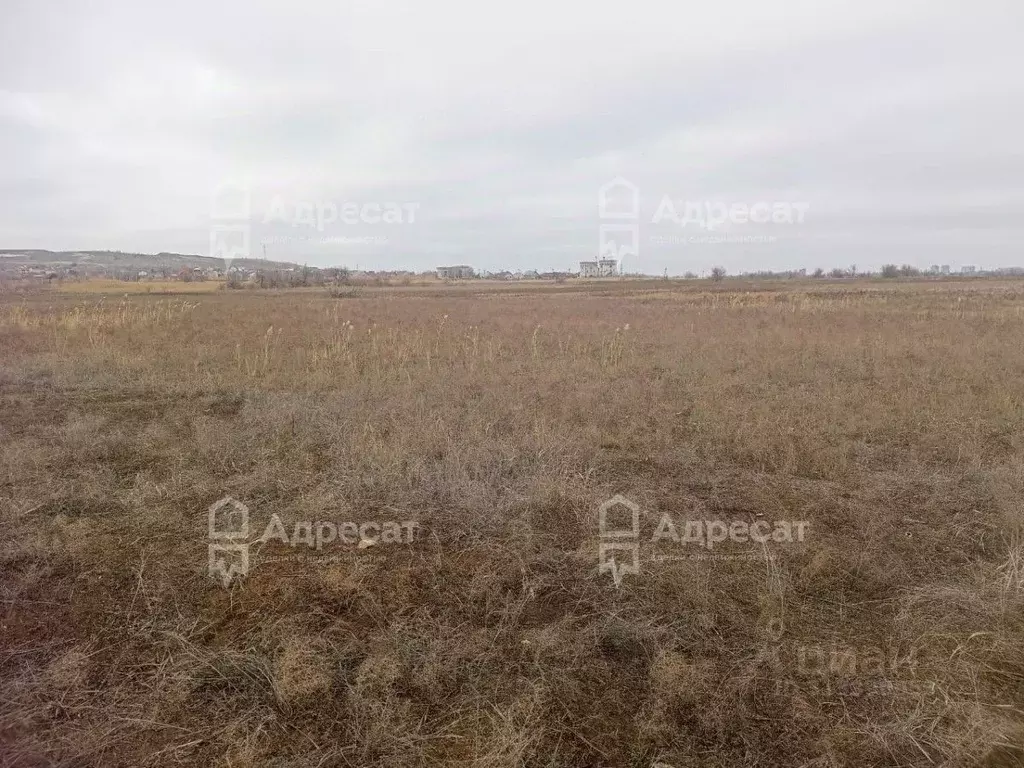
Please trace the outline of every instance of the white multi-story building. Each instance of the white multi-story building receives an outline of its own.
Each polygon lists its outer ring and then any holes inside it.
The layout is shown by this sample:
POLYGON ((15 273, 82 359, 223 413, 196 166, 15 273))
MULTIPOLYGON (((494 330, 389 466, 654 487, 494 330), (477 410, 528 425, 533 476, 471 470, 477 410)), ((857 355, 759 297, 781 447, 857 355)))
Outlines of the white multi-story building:
POLYGON ((475 277, 474 269, 470 266, 464 265, 456 265, 458 266, 437 267, 437 276, 441 279, 467 279, 475 277))
POLYGON ((616 260, 612 259, 602 259, 594 261, 580 261, 580 278, 607 277, 618 275, 618 265, 616 260))

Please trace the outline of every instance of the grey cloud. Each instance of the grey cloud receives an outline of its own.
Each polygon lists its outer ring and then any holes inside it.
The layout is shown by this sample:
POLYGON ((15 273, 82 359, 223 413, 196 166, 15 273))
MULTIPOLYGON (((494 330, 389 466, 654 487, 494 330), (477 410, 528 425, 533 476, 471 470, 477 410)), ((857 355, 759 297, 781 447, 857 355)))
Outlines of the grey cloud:
POLYGON ((633 3, 628 7, 530 2, 484 9, 461 2, 369 4, 176 3, 165 7, 106 0, 57 12, 44 5, 15 1, 0 37, 0 237, 5 247, 100 247, 204 252, 208 244, 209 190, 220 178, 242 179, 254 189, 254 242, 267 241, 275 256, 324 265, 429 268, 452 259, 489 268, 566 268, 597 250, 597 188, 611 177, 624 176, 640 187, 644 213, 640 265, 649 272, 699 270, 721 263, 733 270, 901 262, 934 263, 937 250, 947 261, 1004 265, 1018 259, 1024 217, 1024 155, 1020 150, 1023 54, 1013 38, 1023 11, 993 1, 988 19, 953 2, 808 2, 697 4, 633 3), (665 195, 677 199, 808 201, 806 224, 785 228, 773 243, 667 246, 650 240, 666 230, 650 227, 650 215, 665 195), (262 215, 276 194, 292 200, 419 203, 414 225, 336 225, 323 231, 263 226, 262 215))

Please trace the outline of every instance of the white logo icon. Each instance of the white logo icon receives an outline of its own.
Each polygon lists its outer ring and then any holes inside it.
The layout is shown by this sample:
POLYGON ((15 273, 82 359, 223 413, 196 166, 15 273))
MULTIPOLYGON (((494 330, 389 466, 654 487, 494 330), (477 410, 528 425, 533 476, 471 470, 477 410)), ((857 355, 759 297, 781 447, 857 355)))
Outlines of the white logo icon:
POLYGON ((239 182, 229 181, 220 184, 211 191, 210 217, 211 221, 210 240, 210 257, 224 259, 225 273, 230 270, 232 260, 236 258, 249 258, 251 254, 250 238, 251 192, 249 187, 239 182))
POLYGON ((598 214, 600 219, 638 220, 640 213, 640 197, 638 187, 622 177, 617 177, 599 187, 598 200, 598 214))
POLYGON ((240 224, 212 224, 210 232, 210 257, 221 258, 225 261, 225 270, 229 270, 231 261, 235 258, 250 258, 250 229, 247 223, 240 224))
POLYGON ((249 510, 245 505, 231 497, 226 497, 212 504, 208 510, 208 568, 210 576, 219 577, 224 586, 228 587, 235 578, 247 576, 249 568, 249 510))
POLYGON ((599 573, 610 572, 616 587, 620 587, 625 574, 638 574, 640 570, 639 553, 640 513, 639 506, 619 494, 602 503, 599 509, 599 533, 602 540, 599 546, 599 573), (629 513, 629 528, 613 527, 609 520, 609 513, 616 511, 629 513), (616 558, 616 554, 629 553, 628 562, 623 562, 616 558))
POLYGON ((625 256, 639 257, 639 233, 640 199, 638 187, 622 177, 617 177, 598 188, 598 216, 601 221, 599 229, 598 258, 617 260, 620 270, 625 256))

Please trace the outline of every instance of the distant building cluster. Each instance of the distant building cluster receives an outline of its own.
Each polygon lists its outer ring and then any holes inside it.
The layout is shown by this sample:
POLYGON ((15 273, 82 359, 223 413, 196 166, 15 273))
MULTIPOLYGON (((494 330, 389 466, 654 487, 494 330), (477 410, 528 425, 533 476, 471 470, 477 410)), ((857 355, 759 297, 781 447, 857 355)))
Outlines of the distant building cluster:
POLYGON ((612 259, 602 259, 594 261, 580 261, 580 278, 589 278, 610 277, 618 275, 618 264, 616 260, 612 259))
POLYGON ((467 265, 441 266, 436 268, 436 276, 443 280, 461 280, 475 278, 497 280, 554 279, 565 279, 571 277, 589 278, 614 277, 620 274, 618 261, 614 259, 602 259, 591 261, 579 261, 580 268, 578 273, 552 271, 541 273, 536 270, 518 271, 504 271, 491 272, 484 270, 478 271, 467 265))
POLYGON ((472 278, 476 276, 475 271, 472 266, 462 265, 448 266, 438 267, 436 271, 438 279, 452 280, 472 278))
MULTIPOLYGON (((951 269, 950 265, 931 265, 927 271, 928 275, 937 275, 946 276, 954 274, 953 270, 951 269)), ((980 274, 978 267, 971 265, 960 266, 959 275, 975 275, 980 274)), ((1015 273, 1016 268, 999 268, 991 271, 989 274, 1002 275, 1011 275, 1015 273)))
POLYGON ((439 267, 434 271, 438 278, 444 280, 478 279, 491 280, 530 280, 534 279, 553 280, 558 280, 575 277, 574 273, 557 271, 541 272, 536 270, 516 271, 503 270, 494 272, 486 270, 476 270, 472 267, 463 265, 439 267))
MULTIPOLYGON (((42 281, 77 281, 100 278, 140 282, 176 280, 185 282, 223 280, 228 287, 261 287, 366 284, 388 284, 396 280, 403 284, 433 276, 446 282, 477 279, 496 281, 545 280, 558 282, 573 278, 596 279, 623 276, 619 261, 609 258, 579 261, 579 272, 566 271, 510 270, 490 271, 463 264, 437 267, 434 271, 415 272, 404 270, 371 271, 343 268, 320 268, 245 258, 228 262, 176 253, 139 254, 110 251, 64 252, 0 250, 0 279, 42 281)), ((740 276, 759 279, 791 278, 844 279, 865 278, 873 275, 885 278, 1002 277, 1024 277, 1024 267, 981 268, 973 265, 951 266, 947 264, 920 268, 909 265, 886 264, 879 271, 858 272, 855 265, 848 268, 816 269, 810 274, 806 269, 743 272, 740 276)), ((723 268, 715 267, 704 277, 719 280, 727 275, 723 268)), ((687 272, 684 279, 698 279, 698 274, 687 272)))

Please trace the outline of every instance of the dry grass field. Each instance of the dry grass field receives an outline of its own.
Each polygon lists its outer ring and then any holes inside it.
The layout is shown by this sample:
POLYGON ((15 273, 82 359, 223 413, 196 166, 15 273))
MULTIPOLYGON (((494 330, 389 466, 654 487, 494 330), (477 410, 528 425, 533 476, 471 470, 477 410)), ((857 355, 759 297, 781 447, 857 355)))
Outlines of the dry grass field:
POLYGON ((527 287, 216 293, 200 296, 0 295, 0 765, 81 767, 572 766, 830 768, 870 766, 1022 766, 1024 758, 1024 281, 652 282, 527 287), (249 573, 226 586, 210 572, 209 508, 227 496, 249 509, 249 573), (613 574, 599 566, 601 504, 618 493, 640 508, 638 536, 639 572, 613 574), (730 528, 710 547, 692 537, 698 520, 730 528), (799 521, 802 537, 733 536, 799 521), (400 541, 364 524, 417 522, 400 541), (320 535, 320 548, 307 545, 307 524, 320 535))
POLYGON ((224 288, 224 281, 212 280, 193 282, 185 282, 176 280, 126 281, 111 279, 92 279, 81 281, 61 281, 52 289, 66 294, 98 294, 116 297, 128 294, 201 294, 213 293, 224 288))

